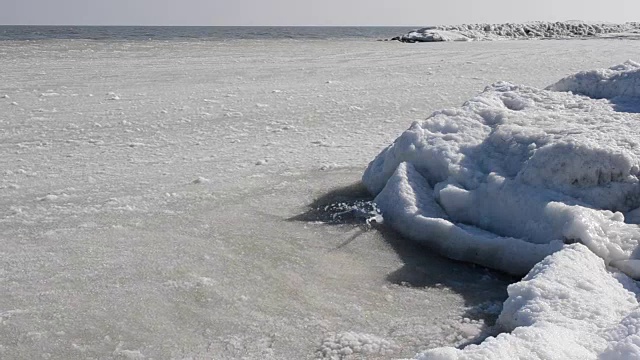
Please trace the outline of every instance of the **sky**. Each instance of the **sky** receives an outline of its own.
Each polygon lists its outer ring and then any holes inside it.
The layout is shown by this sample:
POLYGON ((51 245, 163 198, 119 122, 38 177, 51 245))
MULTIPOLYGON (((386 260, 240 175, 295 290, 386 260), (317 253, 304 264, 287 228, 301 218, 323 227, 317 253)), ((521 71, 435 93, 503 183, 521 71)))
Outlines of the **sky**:
POLYGON ((0 0, 0 24, 5 25, 210 25, 214 26, 303 25, 332 26, 346 25, 361 26, 371 25, 384 26, 419 26, 447 24, 520 22, 540 20, 549 21, 576 20, 618 22, 640 21, 640 0, 442 0, 438 1, 424 0, 252 0, 0 0))

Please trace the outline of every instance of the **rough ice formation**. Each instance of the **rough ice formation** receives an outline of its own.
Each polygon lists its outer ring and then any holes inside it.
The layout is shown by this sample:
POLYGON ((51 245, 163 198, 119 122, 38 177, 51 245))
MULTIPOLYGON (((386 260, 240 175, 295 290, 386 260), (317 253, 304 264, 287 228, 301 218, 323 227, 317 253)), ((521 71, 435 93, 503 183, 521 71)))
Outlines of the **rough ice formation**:
POLYGON ((355 355, 387 355, 391 354, 397 349, 397 345, 389 341, 370 334, 364 334, 353 332, 341 332, 343 333, 334 334, 325 339, 321 347, 316 355, 320 358, 339 359, 355 355))
POLYGON ((597 24, 574 21, 566 22, 533 22, 522 24, 507 23, 503 24, 469 24, 446 26, 437 26, 427 27, 412 31, 396 39, 405 42, 429 42, 452 41, 498 40, 511 39, 547 39, 582 38, 604 36, 612 34, 638 34, 640 30, 640 23, 610 24, 597 24))
POLYGON ((640 313, 636 295, 639 290, 631 280, 623 275, 613 276, 606 268, 602 260, 580 244, 574 244, 548 257, 537 265, 521 282, 511 285, 508 289, 509 295, 498 321, 508 332, 487 339, 479 345, 471 345, 461 350, 450 347, 431 350, 419 355, 419 360, 470 359, 598 359, 627 359, 640 357, 640 337, 638 333, 640 322, 640 313))
POLYGON ((640 85, 640 64, 630 60, 621 65, 615 66, 609 69, 603 69, 581 72, 563 79, 547 88, 548 90, 559 91, 568 91, 579 94, 598 99, 603 98, 609 99, 634 98, 638 107, 637 111, 640 112, 640 85))
POLYGON ((517 358, 550 359, 627 358, 640 355, 640 312, 636 298, 639 290, 630 278, 640 279, 640 154, 640 113, 618 109, 618 103, 633 104, 636 100, 640 65, 629 62, 611 69, 577 74, 552 85, 550 89, 586 94, 592 97, 503 83, 494 84, 459 108, 439 111, 423 121, 415 123, 370 163, 362 180, 373 195, 386 223, 409 238, 422 243, 448 257, 475 263, 528 277, 509 288, 509 296, 497 324, 510 332, 462 350, 450 348, 433 350, 422 355, 422 359, 508 359, 517 358), (611 272, 607 266, 615 267, 626 275, 611 272))
MULTIPOLYGON (((455 215, 451 216, 446 212, 451 210, 442 207, 435 197, 435 193, 426 180, 410 163, 402 161, 375 200, 381 209, 385 223, 390 225, 404 235, 421 242, 442 254, 453 259, 472 262, 514 274, 525 274, 538 262, 546 256, 562 248, 562 241, 552 241, 548 243, 538 244, 521 239, 505 236, 501 236, 478 227, 454 222, 455 215)), ((444 196, 447 201, 450 197, 444 196)))
MULTIPOLYGON (((609 101, 592 99, 567 93, 542 90, 505 83, 497 83, 458 109, 440 110, 424 121, 415 123, 370 163, 363 177, 364 184, 373 193, 387 223, 405 235, 435 248, 448 257, 473 262, 515 274, 525 274, 533 265, 561 247, 561 243, 582 242, 606 261, 634 277, 640 277, 639 256, 635 254, 640 236, 639 226, 624 223, 623 213, 635 214, 640 206, 640 118, 637 114, 617 112, 609 101)), ((625 68, 607 75, 632 78, 639 76, 640 70, 625 68)), ((622 82, 610 82, 612 87, 622 82)))

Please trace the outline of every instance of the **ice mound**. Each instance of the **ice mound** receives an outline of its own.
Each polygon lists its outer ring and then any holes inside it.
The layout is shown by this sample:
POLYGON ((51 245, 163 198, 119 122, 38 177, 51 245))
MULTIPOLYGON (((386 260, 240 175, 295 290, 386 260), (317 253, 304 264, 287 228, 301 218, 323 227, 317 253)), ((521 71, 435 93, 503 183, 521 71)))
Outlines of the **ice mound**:
POLYGON ((639 292, 632 278, 640 279, 640 143, 640 113, 618 111, 616 100, 633 93, 639 66, 628 62, 612 69, 573 75, 544 90, 502 82, 490 86, 459 108, 438 111, 424 121, 416 122, 371 162, 363 175, 363 183, 374 196, 385 222, 403 235, 453 259, 472 262, 518 275, 528 274, 523 281, 509 287, 509 296, 497 324, 510 332, 464 349, 437 349, 421 355, 425 359, 486 359, 538 358, 543 359, 623 358, 640 355, 640 311, 636 299, 639 292), (568 90, 588 94, 594 98, 549 89, 568 90))
POLYGON ((602 260, 580 244, 574 244, 548 257, 537 265, 521 282, 511 285, 508 289, 509 295, 498 321, 508 332, 489 338, 479 345, 471 345, 462 350, 451 348, 440 348, 428 351, 418 356, 419 360, 470 359, 595 359, 600 355, 605 359, 627 359, 640 357, 640 312, 636 295, 639 290, 631 280, 623 275, 613 276, 606 268, 602 260))
POLYGON ((390 225, 405 236, 423 243, 447 257, 457 260, 471 262, 505 271, 514 274, 525 274, 537 263, 548 255, 562 248, 562 242, 557 240, 544 244, 532 243, 522 239, 500 236, 477 227, 454 222, 441 205, 436 200, 434 192, 425 179, 410 163, 402 162, 375 200, 381 209, 385 223, 390 225))
POLYGON ((550 39, 583 38, 603 36, 611 34, 617 34, 621 36, 625 34, 637 34, 640 30, 640 23, 610 24, 596 24, 577 21, 569 21, 565 22, 533 22, 522 24, 468 24, 448 26, 435 26, 422 28, 393 39, 405 42, 429 42, 452 41, 473 41, 519 39, 550 39))
POLYGON ((623 213, 630 213, 640 207, 640 117, 636 114, 616 112, 608 101, 499 82, 458 108, 440 111, 423 121, 415 123, 370 163, 363 177, 364 184, 374 195, 386 222, 408 237, 432 246, 448 257, 477 263, 511 273, 524 275, 533 265, 565 243, 582 242, 607 262, 635 277, 640 277, 639 256, 635 254, 640 235, 638 226, 625 223, 623 213))
MULTIPOLYGON (((635 98, 636 102, 640 103, 640 64, 629 60, 623 64, 609 69, 605 69, 581 72, 563 79, 547 88, 554 91, 568 91, 598 99, 603 98, 610 99, 631 98, 635 98)), ((640 104, 637 105, 640 112, 640 104)))

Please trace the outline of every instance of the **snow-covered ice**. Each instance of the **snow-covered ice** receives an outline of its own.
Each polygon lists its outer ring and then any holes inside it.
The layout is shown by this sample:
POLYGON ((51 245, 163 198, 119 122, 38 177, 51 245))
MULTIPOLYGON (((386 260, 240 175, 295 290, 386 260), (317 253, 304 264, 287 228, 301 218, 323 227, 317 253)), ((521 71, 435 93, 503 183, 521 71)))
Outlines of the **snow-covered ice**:
MULTIPOLYGON (((410 47, 396 42, 340 41, 117 41, 53 41, 0 42, 0 132, 0 358, 84 359, 89 358, 263 358, 284 359, 342 355, 348 358, 407 358, 425 350, 480 341, 497 330, 491 326, 507 297, 506 286, 514 279, 473 265, 445 260, 387 231, 364 231, 358 226, 293 221, 315 198, 358 181, 366 164, 412 122, 437 110, 458 106, 488 85, 502 80, 539 89, 580 71, 605 67, 637 57, 635 41, 594 41, 446 43, 436 48, 410 47)), ((605 317, 611 354, 631 349, 635 319, 632 314, 614 325, 605 317)), ((491 238, 491 233, 461 226, 470 236, 491 238)), ((619 224, 619 215, 597 213, 608 224, 619 224)), ((595 109, 605 115, 613 104, 601 99, 595 109)), ((637 210, 624 213, 627 223, 639 218, 637 210)), ((610 163, 619 167, 627 158, 613 156, 610 163)), ((618 111, 631 108, 617 103, 618 111)))
POLYGON ((640 348, 634 342, 639 335, 632 324, 619 324, 639 308, 635 297, 640 294, 631 278, 640 279, 640 230, 636 218, 640 203, 640 117, 638 105, 640 86, 640 66, 631 60, 609 69, 581 72, 563 79, 544 90, 503 82, 494 84, 459 108, 437 111, 425 120, 416 122, 370 163, 362 180, 372 193, 385 221, 407 237, 424 244, 449 258, 472 262, 518 275, 528 274, 522 281, 509 287, 509 297, 496 324, 506 331, 512 331, 463 350, 442 349, 426 352, 421 358, 557 359, 640 356, 640 348), (624 332, 624 336, 610 336, 611 331, 624 332))
POLYGON ((624 109, 629 111, 640 112, 640 103, 637 101, 640 96, 640 64, 631 60, 629 60, 624 63, 607 69, 600 69, 588 71, 583 71, 565 78, 548 87, 549 90, 571 92, 598 99, 607 99, 615 103, 628 103, 629 105, 636 104, 635 108, 629 109, 624 109))
POLYGON ((613 274, 607 270, 603 261, 583 245, 573 244, 543 260, 520 282, 509 286, 509 295, 499 319, 499 324, 508 332, 489 338, 479 345, 471 345, 461 350, 449 347, 430 350, 418 356, 419 360, 436 359, 632 359, 640 357, 639 335, 637 326, 639 306, 637 296, 640 291, 635 282, 621 274, 613 274))
POLYGON ((623 214, 640 208, 640 130, 638 114, 616 111, 614 101, 630 102, 640 79, 640 68, 632 61, 623 66, 602 73, 603 80, 583 81, 582 73, 564 80, 550 88, 573 89, 577 94, 590 92, 600 95, 612 95, 611 100, 596 100, 583 96, 498 82, 464 104, 461 108, 438 111, 424 121, 416 122, 370 163, 363 177, 363 182, 373 194, 379 194, 375 200, 388 220, 405 235, 427 242, 452 258, 474 262, 516 274, 525 274, 529 269, 522 264, 535 264, 548 254, 557 250, 560 242, 582 242, 610 263, 620 264, 620 270, 640 276, 640 267, 635 267, 637 245, 640 240, 640 228, 625 223, 623 214), (494 249, 497 244, 509 244, 498 248, 508 252, 499 255, 494 249), (536 245, 522 244, 522 250, 514 245, 523 241, 536 245), (605 90, 603 83, 619 90, 605 90), (409 226, 414 221, 421 230, 409 226), (470 250, 474 242, 482 245, 470 250), (493 244, 489 250, 485 244, 493 244))

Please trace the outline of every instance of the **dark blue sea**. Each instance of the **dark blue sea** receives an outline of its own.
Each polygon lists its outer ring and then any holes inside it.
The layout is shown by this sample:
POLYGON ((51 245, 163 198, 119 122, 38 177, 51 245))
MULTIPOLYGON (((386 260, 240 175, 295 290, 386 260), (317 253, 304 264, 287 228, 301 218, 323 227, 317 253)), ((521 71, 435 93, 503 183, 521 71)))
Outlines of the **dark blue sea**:
POLYGON ((191 40, 212 41, 245 39, 252 40, 283 39, 315 40, 368 39, 374 40, 381 39, 388 39, 408 32, 419 27, 273 27, 258 27, 192 26, 187 27, 177 26, 37 26, 0 26, 0 41, 15 40, 75 39, 82 40, 122 40, 126 41, 147 40, 191 40))

